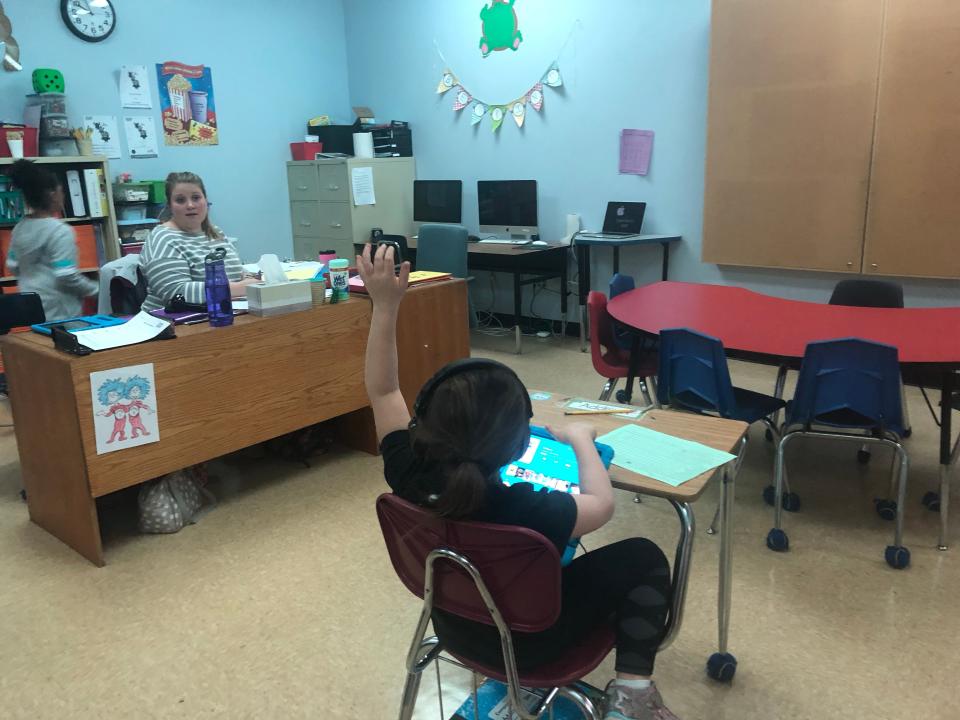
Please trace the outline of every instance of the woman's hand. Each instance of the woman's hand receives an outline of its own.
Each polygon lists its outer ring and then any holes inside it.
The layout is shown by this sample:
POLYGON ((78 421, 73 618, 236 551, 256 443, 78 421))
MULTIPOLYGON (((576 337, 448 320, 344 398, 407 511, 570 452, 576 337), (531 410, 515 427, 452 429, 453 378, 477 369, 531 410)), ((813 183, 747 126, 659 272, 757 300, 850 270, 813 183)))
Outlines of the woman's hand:
POLYGON ((560 442, 573 446, 579 442, 593 443, 597 435, 596 429, 591 423, 582 422, 575 422, 561 426, 547 426, 547 430, 560 442))
POLYGON ((246 289, 249 285, 262 282, 260 279, 253 277, 248 277, 238 281, 229 283, 231 298, 239 298, 246 297, 247 291, 246 289))
POLYGON ((395 275, 394 251, 392 246, 386 245, 379 245, 371 258, 371 245, 367 243, 364 247, 362 254, 356 257, 358 270, 367 292, 370 296, 375 306, 398 308, 407 287, 410 271, 410 262, 402 262, 399 275, 395 275))

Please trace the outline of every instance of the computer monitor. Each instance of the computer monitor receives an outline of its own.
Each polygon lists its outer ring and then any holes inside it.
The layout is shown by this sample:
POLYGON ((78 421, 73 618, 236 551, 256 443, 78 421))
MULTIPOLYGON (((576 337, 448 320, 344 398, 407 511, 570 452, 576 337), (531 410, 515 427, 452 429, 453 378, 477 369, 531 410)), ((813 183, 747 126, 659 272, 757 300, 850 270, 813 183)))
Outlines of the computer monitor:
POLYGON ((414 180, 414 204, 413 215, 415 232, 421 223, 445 223, 460 224, 462 220, 462 180, 414 180))
POLYGON ((539 234, 537 204, 537 184, 535 180, 511 180, 507 181, 478 181, 477 186, 480 233, 508 234, 512 237, 527 238, 531 235, 539 234))

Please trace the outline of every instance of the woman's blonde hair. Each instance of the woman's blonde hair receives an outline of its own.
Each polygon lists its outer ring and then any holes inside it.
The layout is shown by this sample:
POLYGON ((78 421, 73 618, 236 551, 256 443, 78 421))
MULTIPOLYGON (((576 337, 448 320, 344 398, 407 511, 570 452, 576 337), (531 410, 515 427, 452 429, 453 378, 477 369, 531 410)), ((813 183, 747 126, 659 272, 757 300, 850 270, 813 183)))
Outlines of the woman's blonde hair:
MULTIPOLYGON (((167 208, 164 214, 169 214, 169 207, 174 188, 179 184, 192 184, 199 187, 205 199, 207 195, 203 181, 197 174, 190 172, 173 172, 167 175, 165 183, 165 189, 167 200, 167 208)), ((208 237, 213 240, 223 240, 223 233, 211 223, 208 210, 207 214, 202 223, 201 228, 208 237)))

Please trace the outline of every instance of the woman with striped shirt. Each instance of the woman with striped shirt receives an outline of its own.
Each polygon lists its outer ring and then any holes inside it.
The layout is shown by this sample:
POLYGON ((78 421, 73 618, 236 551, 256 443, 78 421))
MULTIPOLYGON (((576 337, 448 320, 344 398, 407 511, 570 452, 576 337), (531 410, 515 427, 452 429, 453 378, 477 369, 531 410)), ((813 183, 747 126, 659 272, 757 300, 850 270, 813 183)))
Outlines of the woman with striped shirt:
POLYGON ((170 219, 154 228, 142 252, 142 260, 148 287, 148 293, 141 310, 150 311, 165 307, 175 296, 180 295, 187 304, 204 305, 205 256, 221 246, 226 250, 225 267, 233 298, 246 296, 246 286, 259 280, 244 277, 239 257, 235 249, 219 229, 210 222, 206 192, 202 179, 192 172, 170 173, 166 180, 166 194, 170 219))

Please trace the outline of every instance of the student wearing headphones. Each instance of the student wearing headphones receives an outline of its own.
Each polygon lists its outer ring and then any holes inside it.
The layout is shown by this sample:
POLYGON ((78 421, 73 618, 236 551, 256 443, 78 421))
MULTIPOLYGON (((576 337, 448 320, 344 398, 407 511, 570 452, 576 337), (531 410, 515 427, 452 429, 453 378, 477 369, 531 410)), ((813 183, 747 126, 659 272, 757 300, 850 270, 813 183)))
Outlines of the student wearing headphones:
MULTIPOLYGON (((457 361, 440 370, 419 392, 412 420, 399 388, 396 329, 399 306, 407 288, 410 266, 405 261, 396 275, 392 247, 380 246, 372 257, 370 244, 357 259, 358 269, 374 305, 365 361, 365 381, 374 416, 387 481, 394 493, 448 518, 518 525, 541 533, 556 546, 561 555, 572 537, 581 537, 603 526, 612 517, 614 505, 610 479, 594 445, 595 430, 584 422, 549 428, 557 439, 574 447, 580 474, 580 494, 538 492, 529 483, 501 484, 498 469, 521 456, 528 445, 532 410, 528 392, 513 370, 493 360, 475 358, 457 361)), ((610 622, 616 632, 616 677, 607 687, 607 720, 677 720, 666 707, 651 679, 655 656, 666 626, 671 593, 670 567, 662 551, 649 540, 637 538, 615 543, 579 556, 563 569, 561 614, 554 626, 541 633, 512 633, 518 668, 523 673, 551 661, 559 651, 575 643, 599 623, 610 622)), ((434 609, 433 626, 446 648, 485 664, 502 667, 500 639, 497 629, 434 609)))

